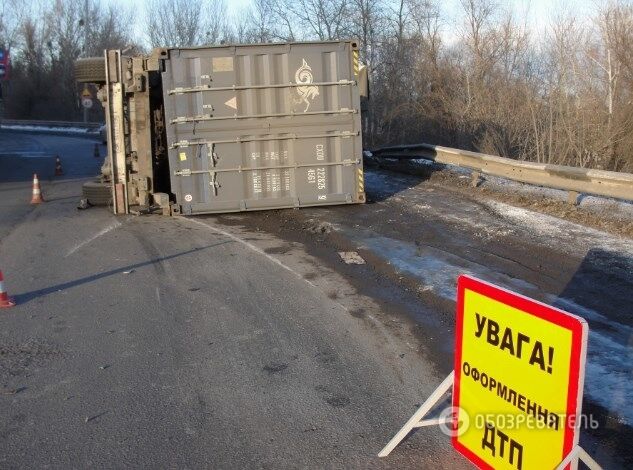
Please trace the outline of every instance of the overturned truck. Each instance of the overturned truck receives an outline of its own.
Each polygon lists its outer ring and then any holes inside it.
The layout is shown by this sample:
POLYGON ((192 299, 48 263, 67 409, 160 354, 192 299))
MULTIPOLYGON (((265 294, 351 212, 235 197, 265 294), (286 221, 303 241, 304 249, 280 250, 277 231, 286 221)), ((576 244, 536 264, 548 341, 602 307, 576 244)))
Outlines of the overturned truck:
POLYGON ((113 211, 118 214, 156 210, 172 215, 228 212, 365 202, 361 134, 360 97, 367 94, 367 74, 359 62, 357 44, 353 41, 219 46, 215 47, 154 49, 148 56, 127 56, 118 50, 107 50, 103 59, 80 59, 75 65, 76 80, 96 84, 99 88, 98 96, 105 110, 108 151, 102 177, 111 193, 113 211))

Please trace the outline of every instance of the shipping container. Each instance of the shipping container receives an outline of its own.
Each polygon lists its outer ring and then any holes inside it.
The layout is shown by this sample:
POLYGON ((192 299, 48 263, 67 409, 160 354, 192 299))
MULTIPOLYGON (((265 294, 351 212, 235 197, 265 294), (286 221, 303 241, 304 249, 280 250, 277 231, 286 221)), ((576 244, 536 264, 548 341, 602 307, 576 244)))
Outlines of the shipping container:
POLYGON ((106 110, 110 170, 115 213, 128 212, 155 206, 170 214, 197 214, 365 202, 362 156, 360 97, 364 87, 364 71, 359 61, 357 44, 353 41, 325 42, 218 46, 212 47, 155 49, 150 56, 126 57, 119 51, 106 51, 102 99, 106 110))

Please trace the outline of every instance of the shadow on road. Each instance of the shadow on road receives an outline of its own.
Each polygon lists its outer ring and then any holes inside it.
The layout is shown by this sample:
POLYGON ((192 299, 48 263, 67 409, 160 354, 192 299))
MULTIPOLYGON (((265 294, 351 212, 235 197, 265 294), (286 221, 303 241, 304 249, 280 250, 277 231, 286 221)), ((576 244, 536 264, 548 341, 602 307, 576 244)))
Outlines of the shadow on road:
MULTIPOLYGON (((616 252, 600 249, 591 249, 585 256, 575 273, 559 296, 573 301, 577 304, 589 309, 599 312, 608 311, 607 316, 611 319, 629 326, 633 326, 633 259, 616 252), (609 302, 604 302, 607 297, 609 302)), ((561 308, 565 309, 564 304, 561 308)))
POLYGON ((32 181, 33 174, 37 173, 41 180, 47 180, 52 178, 54 174, 55 158, 51 156, 25 157, 18 155, 0 155, 0 182, 7 182, 32 181))
POLYGON ((151 259, 143 262, 132 264, 100 273, 37 290, 20 294, 13 296, 18 305, 27 303, 32 300, 41 297, 54 293, 89 283, 118 274, 141 268, 147 266, 161 263, 161 262, 187 255, 218 246, 229 243, 235 243, 231 240, 227 240, 214 244, 196 248, 171 255, 151 259))
POLYGON ((631 419, 630 399, 633 388, 633 365, 630 361, 633 349, 633 259, 616 252, 593 248, 586 255, 576 271, 553 305, 585 318, 589 324, 588 364, 585 382, 585 396, 592 389, 594 398, 597 394, 601 397, 600 404, 593 400, 585 400, 582 414, 594 417, 599 424, 597 429, 581 429, 581 444, 590 449, 599 462, 603 459, 625 462, 627 468, 633 467, 633 454, 631 450, 633 439, 633 428, 612 415, 616 413, 631 419))

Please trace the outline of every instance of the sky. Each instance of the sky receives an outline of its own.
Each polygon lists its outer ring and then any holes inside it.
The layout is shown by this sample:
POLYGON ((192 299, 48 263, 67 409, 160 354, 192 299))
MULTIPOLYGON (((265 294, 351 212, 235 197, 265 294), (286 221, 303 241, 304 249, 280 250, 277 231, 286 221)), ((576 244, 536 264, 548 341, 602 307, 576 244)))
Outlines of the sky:
MULTIPOLYGON (((518 17, 523 17, 528 12, 528 23, 534 31, 539 31, 546 27, 548 19, 551 15, 562 8, 572 9, 581 17, 588 16, 598 5, 607 0, 498 0, 499 4, 512 9, 518 17)), ((106 2, 115 5, 132 5, 137 15, 136 29, 138 38, 143 40, 143 22, 146 0, 106 0, 106 2)), ((450 23, 460 14, 460 0, 440 0, 444 20, 450 23)), ((250 5, 251 0, 226 0, 227 7, 229 16, 234 16, 250 5)))
MULTIPOLYGON (((571 7, 582 15, 587 14, 601 0, 500 0, 499 3, 510 7, 518 14, 524 12, 529 7, 531 18, 534 24, 538 24, 540 19, 547 17, 550 13, 563 6, 571 7)), ((459 0, 442 0, 441 2, 444 12, 448 16, 453 16, 460 10, 459 0)), ((229 10, 229 14, 238 12, 242 8, 248 7, 250 0, 228 0, 227 5, 229 10)))
MULTIPOLYGON (((499 0, 499 4, 506 8, 510 9, 515 15, 517 19, 526 18, 528 26, 537 36, 545 31, 549 24, 551 18, 558 13, 565 11, 572 11, 577 14, 579 18, 589 18, 601 0, 499 0)), ((454 20, 461 12, 460 0, 441 0, 444 17, 447 21, 454 20)))
MULTIPOLYGON (((500 4, 509 5, 517 11, 524 10, 527 4, 531 4, 531 8, 535 16, 541 17, 554 9, 559 5, 566 5, 583 10, 593 7, 594 1, 590 0, 504 0, 500 0, 500 4)), ((251 0, 231 0, 226 2, 230 13, 237 11, 241 8, 248 6, 251 0)), ((459 0, 443 0, 442 3, 447 13, 456 11, 459 7, 459 0)))

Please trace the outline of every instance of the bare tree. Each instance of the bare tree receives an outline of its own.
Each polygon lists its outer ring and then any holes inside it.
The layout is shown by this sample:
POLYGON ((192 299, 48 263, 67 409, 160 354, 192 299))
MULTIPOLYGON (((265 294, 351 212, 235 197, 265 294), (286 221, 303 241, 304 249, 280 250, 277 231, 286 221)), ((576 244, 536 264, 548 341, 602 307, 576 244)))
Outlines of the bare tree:
MULTIPOLYGON (((440 0, 255 0, 228 22, 224 0, 208 0, 199 5, 183 0, 149 0, 144 28, 149 46, 179 46, 217 44, 224 40, 239 42, 263 42, 305 40, 358 39, 362 58, 370 67, 371 99, 364 112, 363 128, 368 146, 386 143, 425 141, 498 154, 519 159, 628 171, 633 171, 633 5, 630 0, 604 0, 590 19, 579 19, 569 12, 553 15, 544 34, 532 35, 526 19, 499 0, 460 0, 456 19, 445 18, 440 0)), ((121 7, 105 7, 97 0, 40 0, 36 2, 0 0, 0 33, 5 46, 12 49, 14 79, 4 84, 6 112, 13 117, 44 117, 70 119, 79 115, 77 89, 72 76, 72 64, 78 56, 101 55, 103 48, 120 48, 132 43, 131 9, 121 14, 121 7)))
POLYGON ((270 42, 280 37, 279 29, 277 26, 277 16, 275 8, 275 2, 271 0, 254 0, 246 12, 245 19, 246 30, 245 35, 244 42, 263 43, 270 42))
POLYGON ((421 51, 424 60, 430 62, 436 70, 438 68, 442 43, 441 30, 441 11, 438 3, 432 0, 409 0, 408 7, 411 13, 412 27, 413 25, 412 35, 420 41, 421 51))
MULTIPOLYGON (((298 38, 304 39, 313 37, 320 40, 327 40, 340 39, 346 36, 350 30, 350 13, 349 0, 280 0, 278 5, 285 10, 285 16, 290 16, 294 19, 298 38)), ((277 14, 283 14, 279 10, 277 14)))
POLYGON ((352 37, 359 39, 360 43, 359 45, 361 53, 360 58, 371 70, 375 62, 378 51, 381 32, 384 25, 384 18, 385 2, 382 0, 350 0, 349 7, 351 12, 352 22, 350 33, 352 37))
POLYGON ((102 56, 105 49, 122 48, 133 45, 132 31, 133 23, 129 20, 134 16, 131 7, 109 5, 102 9, 97 2, 84 26, 88 29, 86 44, 84 46, 84 54, 87 56, 102 56))
POLYGON ((225 29, 226 19, 226 3, 222 0, 209 0, 201 4, 187 0, 151 0, 147 3, 146 14, 148 19, 146 31, 149 42, 152 47, 179 47, 206 44, 213 44, 218 43, 225 29))
MULTIPOLYGON (((16 35, 12 42, 12 78, 6 85, 5 103, 8 114, 20 117, 54 118, 71 120, 77 118, 80 112, 78 89, 74 79, 74 62, 78 57, 90 55, 101 55, 106 47, 121 47, 130 42, 129 23, 125 21, 126 15, 112 7, 106 9, 96 0, 86 0, 79 2, 68 0, 49 1, 17 4, 14 16, 16 35)), ((91 111, 99 118, 98 107, 91 111)))
POLYGON ((29 8, 25 3, 17 0, 0 0, 0 46, 6 49, 10 49, 17 44, 20 38, 21 31, 20 30, 23 23, 24 19, 28 14, 29 8))

